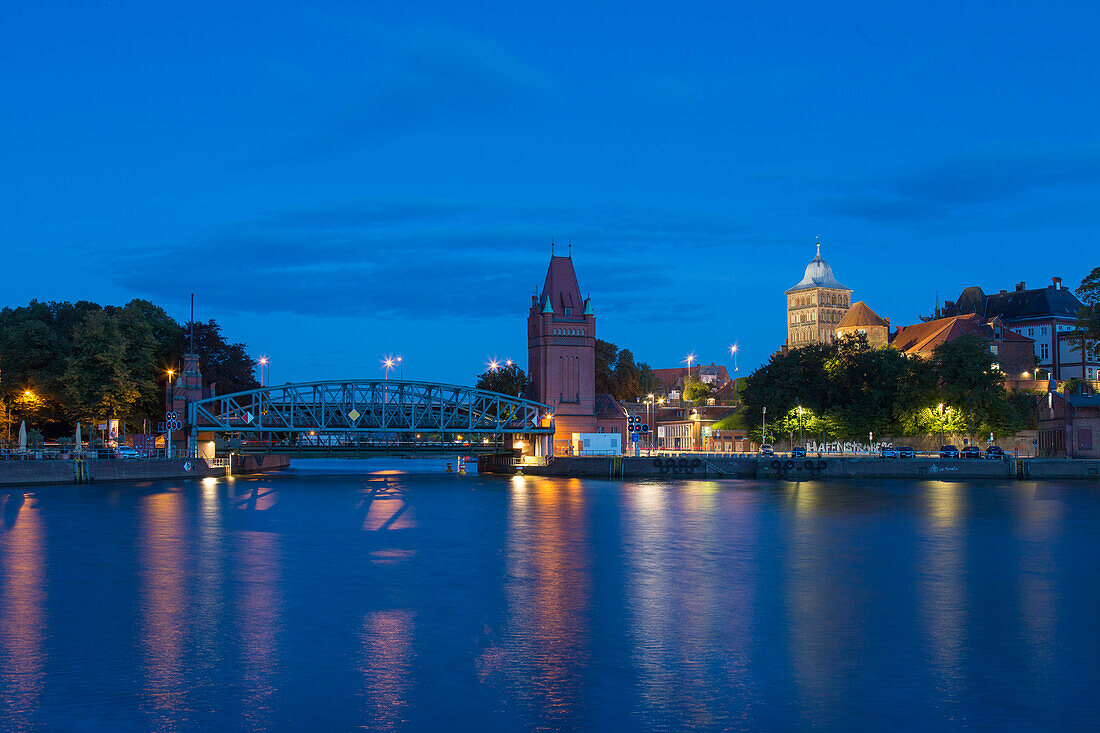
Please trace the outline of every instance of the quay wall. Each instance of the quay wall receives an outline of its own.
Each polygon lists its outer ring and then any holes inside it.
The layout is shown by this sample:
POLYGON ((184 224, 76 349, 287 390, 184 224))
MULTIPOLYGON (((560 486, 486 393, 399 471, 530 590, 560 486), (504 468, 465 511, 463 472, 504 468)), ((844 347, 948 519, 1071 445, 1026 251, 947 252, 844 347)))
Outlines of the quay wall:
POLYGON ((1058 479, 1091 479, 1095 481, 1100 481, 1100 459, 1035 458, 1021 461, 1017 475, 1020 479, 1035 480, 1058 479))
MULTIPOLYGON (((1100 479, 1100 460, 1035 458, 1014 460, 1010 457, 1000 460, 949 459, 932 458, 892 459, 839 456, 805 459, 741 457, 663 456, 651 458, 617 457, 558 457, 546 466, 524 466, 521 471, 528 475, 605 478, 731 478, 788 480, 843 479, 864 479, 877 478, 958 480, 1015 478, 1036 480, 1057 479, 1100 479)), ((482 473, 514 474, 518 469, 507 459, 490 456, 479 457, 478 471, 482 473)))
POLYGON ((142 459, 138 460, 50 460, 0 461, 0 486, 20 486, 65 483, 108 482, 203 477, 224 475, 225 468, 210 468, 203 459, 142 459))

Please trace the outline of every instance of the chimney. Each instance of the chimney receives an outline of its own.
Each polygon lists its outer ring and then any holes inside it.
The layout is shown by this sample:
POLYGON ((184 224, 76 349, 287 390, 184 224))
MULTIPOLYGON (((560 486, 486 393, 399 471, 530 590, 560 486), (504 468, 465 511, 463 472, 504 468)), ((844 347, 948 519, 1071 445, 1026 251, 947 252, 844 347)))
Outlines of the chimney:
POLYGON ((1026 289, 1026 285, 1024 281, 1020 281, 1016 286, 1015 290, 1018 292, 1024 291, 1026 289))
POLYGON ((1052 283, 1055 290, 1060 290, 1061 286, 1062 278, 1060 277, 1052 277, 1052 283))
POLYGON ((1007 290, 1003 289, 1001 289, 999 295, 1000 293, 1002 295, 1007 294, 1007 290))

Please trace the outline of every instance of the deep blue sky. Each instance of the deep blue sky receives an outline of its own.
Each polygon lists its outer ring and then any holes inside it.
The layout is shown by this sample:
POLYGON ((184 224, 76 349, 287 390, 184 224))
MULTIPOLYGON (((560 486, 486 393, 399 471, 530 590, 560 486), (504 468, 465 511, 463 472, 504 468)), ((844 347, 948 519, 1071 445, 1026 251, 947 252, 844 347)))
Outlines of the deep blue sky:
POLYGON ((230 337, 272 357, 272 381, 375 376, 386 352, 406 355, 406 377, 469 383, 491 354, 526 361, 525 319, 531 292, 542 280, 554 237, 561 253, 570 237, 581 288, 592 295, 601 335, 656 367, 678 365, 688 351, 722 363, 733 340, 740 342, 742 371, 766 359, 785 339, 783 290, 799 280, 819 234, 835 275, 880 314, 906 324, 971 283, 993 291, 1060 275, 1073 287, 1100 261, 1100 121, 1096 3, 772 3, 381 3, 162 3, 116 2, 8 3, 0 7, 0 235, 7 265, 0 265, 0 305, 85 298, 109 303, 150 297, 184 320, 188 293, 196 291, 198 319, 217 318, 230 337))

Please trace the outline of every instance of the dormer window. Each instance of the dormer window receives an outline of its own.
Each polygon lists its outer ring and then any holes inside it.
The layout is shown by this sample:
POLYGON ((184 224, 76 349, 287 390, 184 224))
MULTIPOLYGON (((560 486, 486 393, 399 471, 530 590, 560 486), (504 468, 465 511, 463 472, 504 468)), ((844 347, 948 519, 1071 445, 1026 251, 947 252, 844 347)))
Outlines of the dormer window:
POLYGON ((572 307, 570 306, 565 306, 564 309, 564 315, 568 316, 572 315, 572 307))

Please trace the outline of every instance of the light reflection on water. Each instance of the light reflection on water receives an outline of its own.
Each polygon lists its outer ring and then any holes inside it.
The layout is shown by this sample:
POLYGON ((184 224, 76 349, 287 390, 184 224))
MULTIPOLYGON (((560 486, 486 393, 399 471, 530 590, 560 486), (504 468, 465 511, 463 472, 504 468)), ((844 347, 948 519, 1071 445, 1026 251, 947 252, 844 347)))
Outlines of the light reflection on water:
POLYGON ((0 494, 0 615, 0 726, 18 730, 28 729, 32 726, 33 713, 43 686, 43 638, 46 631, 45 614, 45 555, 43 517, 27 505, 27 499, 20 490, 0 494))
POLYGON ((1042 729, 1091 725, 1097 712, 1100 590, 1100 497, 1091 485, 918 483, 623 482, 421 475, 407 471, 360 473, 350 471, 174 484, 61 486, 0 496, 0 729, 443 729, 631 729, 950 728, 971 726, 1042 729), (105 598, 111 623, 101 639, 83 623, 82 600, 91 589, 105 598))

